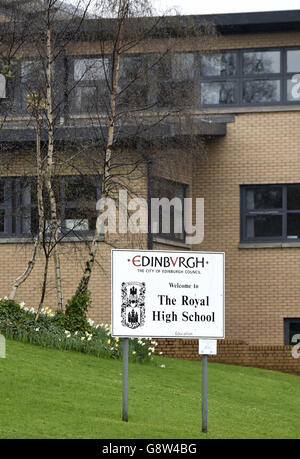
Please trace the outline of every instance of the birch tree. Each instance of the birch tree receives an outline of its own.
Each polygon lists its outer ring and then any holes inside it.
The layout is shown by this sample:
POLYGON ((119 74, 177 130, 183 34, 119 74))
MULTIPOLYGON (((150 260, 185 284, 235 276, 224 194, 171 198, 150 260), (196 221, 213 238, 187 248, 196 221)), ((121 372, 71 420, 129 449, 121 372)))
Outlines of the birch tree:
MULTIPOLYGON (((100 10, 103 16, 114 18, 107 38, 100 43, 102 50, 102 62, 105 56, 110 55, 110 64, 111 72, 107 71, 104 65, 105 79, 109 95, 109 101, 107 105, 107 134, 103 136, 104 147, 102 175, 102 199, 114 194, 121 182, 116 177, 121 176, 122 172, 116 172, 116 159, 122 155, 119 145, 120 139, 119 133, 123 129, 131 139, 146 135, 151 139, 152 132, 164 124, 166 120, 178 116, 179 120, 191 98, 188 88, 180 99, 170 84, 165 86, 166 98, 173 99, 173 104, 165 110, 161 110, 156 101, 145 103, 143 108, 136 103, 131 106, 122 107, 121 100, 133 90, 132 98, 138 100, 140 88, 136 89, 135 83, 139 81, 149 85, 156 79, 155 73, 164 68, 163 73, 171 70, 167 68, 166 59, 173 51, 176 28, 178 33, 184 33, 185 26, 180 24, 180 18, 153 17, 151 1, 143 0, 116 0, 109 5, 107 2, 101 2, 100 10), (135 50, 140 48, 144 49, 159 33, 162 33, 161 49, 149 58, 148 64, 136 71, 129 81, 120 83, 121 69, 121 59, 133 54, 135 50), (169 40, 168 30, 172 30, 169 40), (148 114, 152 110, 152 119, 148 114), (130 134, 130 130, 135 132, 130 134)), ((97 223, 81 280, 77 291, 83 293, 87 291, 94 266, 99 246, 99 238, 101 230, 101 225, 97 223)), ((204 39, 205 35, 213 35, 215 29, 209 24, 202 25, 198 30, 194 29, 195 35, 204 39)), ((143 152, 140 158, 131 163, 132 171, 136 170, 138 164, 152 162, 150 156, 143 152)), ((180 68, 179 73, 188 72, 187 68, 180 68)), ((193 122, 190 116, 190 126, 192 131, 193 122)), ((149 91, 155 92, 155 88, 148 87, 149 91)), ((98 223, 102 217, 99 212, 98 223)), ((153 145, 155 135, 151 140, 153 145)), ((163 77, 167 75, 159 75, 163 77)))

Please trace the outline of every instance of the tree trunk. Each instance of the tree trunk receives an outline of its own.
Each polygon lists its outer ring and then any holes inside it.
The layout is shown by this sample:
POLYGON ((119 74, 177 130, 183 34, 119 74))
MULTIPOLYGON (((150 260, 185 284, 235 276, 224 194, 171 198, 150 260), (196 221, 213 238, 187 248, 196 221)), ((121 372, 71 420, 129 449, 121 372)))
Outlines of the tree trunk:
POLYGON ((53 162, 54 142, 54 135, 53 131, 54 127, 53 117, 52 98, 52 49, 51 36, 50 13, 51 5, 49 0, 47 0, 46 9, 46 27, 47 31, 46 50, 47 57, 46 78, 46 105, 48 129, 48 142, 47 163, 46 178, 45 180, 50 202, 51 220, 51 229, 54 241, 53 242, 54 246, 53 250, 55 273, 55 279, 57 296, 58 308, 59 310, 63 310, 63 300, 61 280, 61 272, 58 241, 58 229, 57 208, 55 196, 52 185, 53 162))
POLYGON ((8 299, 14 300, 18 289, 21 284, 26 281, 33 269, 35 264, 38 249, 42 237, 44 225, 44 209, 42 195, 42 163, 41 159, 40 138, 39 102, 40 101, 36 100, 35 112, 36 124, 36 150, 37 172, 37 187, 38 209, 39 226, 38 233, 35 239, 32 255, 31 259, 29 261, 26 269, 22 275, 15 279, 8 299))
POLYGON ((43 280, 41 297, 37 312, 35 319, 35 323, 38 320, 41 310, 43 306, 46 292, 47 282, 48 269, 49 261, 49 257, 47 253, 46 257, 44 269, 44 273, 43 280))

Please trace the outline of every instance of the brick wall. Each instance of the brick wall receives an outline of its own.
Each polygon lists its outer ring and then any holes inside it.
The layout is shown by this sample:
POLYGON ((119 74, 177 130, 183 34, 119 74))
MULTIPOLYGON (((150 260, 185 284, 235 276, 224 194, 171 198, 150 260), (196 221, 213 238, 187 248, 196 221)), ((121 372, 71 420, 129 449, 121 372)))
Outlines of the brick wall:
POLYGON ((207 159, 199 158, 193 181, 193 196, 205 198, 205 234, 203 243, 193 246, 193 250, 222 251, 226 252, 226 338, 245 341, 252 345, 284 345, 284 318, 300 317, 300 247, 274 248, 257 248, 247 249, 239 247, 240 237, 240 185, 248 184, 300 183, 300 112, 280 112, 276 113, 249 113, 236 115, 235 122, 229 125, 226 137, 210 141, 207 159))
MULTIPOLYGON (((297 374, 300 375, 300 359, 292 358, 292 346, 251 346, 243 341, 228 340, 218 341, 217 356, 209 356, 209 361, 213 362, 255 367, 297 374)), ((163 352, 164 357, 179 358, 187 360, 201 360, 201 356, 198 353, 198 340, 158 339, 159 344, 156 349, 156 353, 163 352)))

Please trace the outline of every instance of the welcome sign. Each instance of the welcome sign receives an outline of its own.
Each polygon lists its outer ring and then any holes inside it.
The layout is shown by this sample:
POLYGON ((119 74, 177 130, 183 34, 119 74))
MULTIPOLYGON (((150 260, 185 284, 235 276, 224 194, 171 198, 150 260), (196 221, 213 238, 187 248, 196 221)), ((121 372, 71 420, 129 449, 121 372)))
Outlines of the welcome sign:
POLYGON ((225 302, 224 279, 225 253, 178 251, 112 250, 112 336, 119 337, 190 338, 223 339, 225 334, 224 318, 225 302))

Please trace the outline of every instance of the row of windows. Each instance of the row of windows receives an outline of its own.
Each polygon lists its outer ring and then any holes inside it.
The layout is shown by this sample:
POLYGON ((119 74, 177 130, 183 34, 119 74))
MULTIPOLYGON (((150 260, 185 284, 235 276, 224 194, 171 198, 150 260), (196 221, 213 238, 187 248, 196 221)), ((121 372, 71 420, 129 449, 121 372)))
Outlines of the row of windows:
MULTIPOLYGON (((300 240, 300 184, 241 186, 241 242, 296 242, 300 240)), ((60 222, 60 231, 87 233, 94 230, 96 219, 96 202, 100 197, 100 178, 91 176, 69 176, 58 178, 54 185, 60 222)), ((35 234, 38 227, 36 187, 35 179, 30 178, 24 179, 12 177, 0 180, 0 236, 17 236, 35 234)), ((163 227, 162 206, 157 221, 151 221, 153 233, 176 240, 185 242, 184 225, 184 200, 186 193, 186 185, 160 178, 152 178, 152 198, 166 198, 170 200, 177 197, 182 204, 179 210, 171 206, 170 211, 170 231, 166 234, 163 227), (175 231, 175 223, 178 219, 182 223, 181 232, 175 231)), ((50 207, 46 197, 48 193, 44 192, 44 202, 46 218, 50 221, 50 207)))
MULTIPOLYGON (((54 184, 54 189, 58 210, 59 229, 60 233, 70 236, 78 235, 82 236, 91 234, 95 228, 97 215, 96 208, 96 202, 101 196, 101 186, 99 177, 93 176, 66 176, 57 178, 54 184)), ((30 177, 26 179, 12 177, 0 179, 0 237, 32 236, 38 232, 38 214, 36 180, 30 177)), ((184 226, 184 207, 183 202, 186 186, 182 184, 161 178, 152 178, 152 197, 157 198, 163 197, 168 199, 179 198, 182 204, 179 215, 175 213, 179 209, 170 208, 170 227, 168 232, 164 231, 162 209, 161 207, 157 219, 151 222, 154 233, 169 239, 181 241, 185 241, 184 226), (181 225, 181 232, 175 232, 175 222, 179 216, 181 225)), ((43 190, 43 197, 45 216, 45 231, 49 233, 51 228, 50 207, 46 190, 43 190)))
MULTIPOLYGON (((298 88, 300 80, 296 76, 300 71, 300 49, 281 48, 264 50, 233 50, 207 54, 197 52, 173 53, 161 59, 155 54, 123 56, 121 60, 119 88, 122 93, 118 99, 118 105, 145 108, 178 106, 195 107, 285 104, 299 104, 298 88)), ((59 103, 65 98, 65 104, 71 113, 99 113, 107 108, 110 83, 110 58, 95 56, 70 57, 65 61, 57 61, 55 74, 60 76, 54 95, 59 103), (65 81, 62 73, 66 74, 65 81)), ((45 90, 45 69, 40 60, 26 59, 13 64, 13 77, 9 82, 9 94, 16 104, 16 109, 25 112, 28 108, 28 95, 35 90, 45 90)))
POLYGON ((203 79, 201 97, 202 104, 206 106, 225 105, 223 106, 237 105, 241 106, 254 105, 287 104, 299 103, 299 84, 300 78, 296 75, 300 74, 300 49, 271 49, 266 50, 248 50, 226 51, 202 57, 203 64, 202 71, 203 79))
MULTIPOLYGON (((100 187, 99 180, 95 177, 60 177, 54 184, 54 190, 58 206, 58 215, 60 231, 72 235, 75 233, 87 233, 91 231, 95 228, 96 216, 96 202, 100 195, 100 187)), ((38 230, 38 218, 36 181, 32 178, 22 179, 13 177, 0 180, 0 236, 4 237, 21 236, 27 236, 36 234, 38 230)), ((47 198, 47 193, 44 189, 43 195, 45 214, 45 230, 49 233, 51 224, 49 200, 47 198)))

